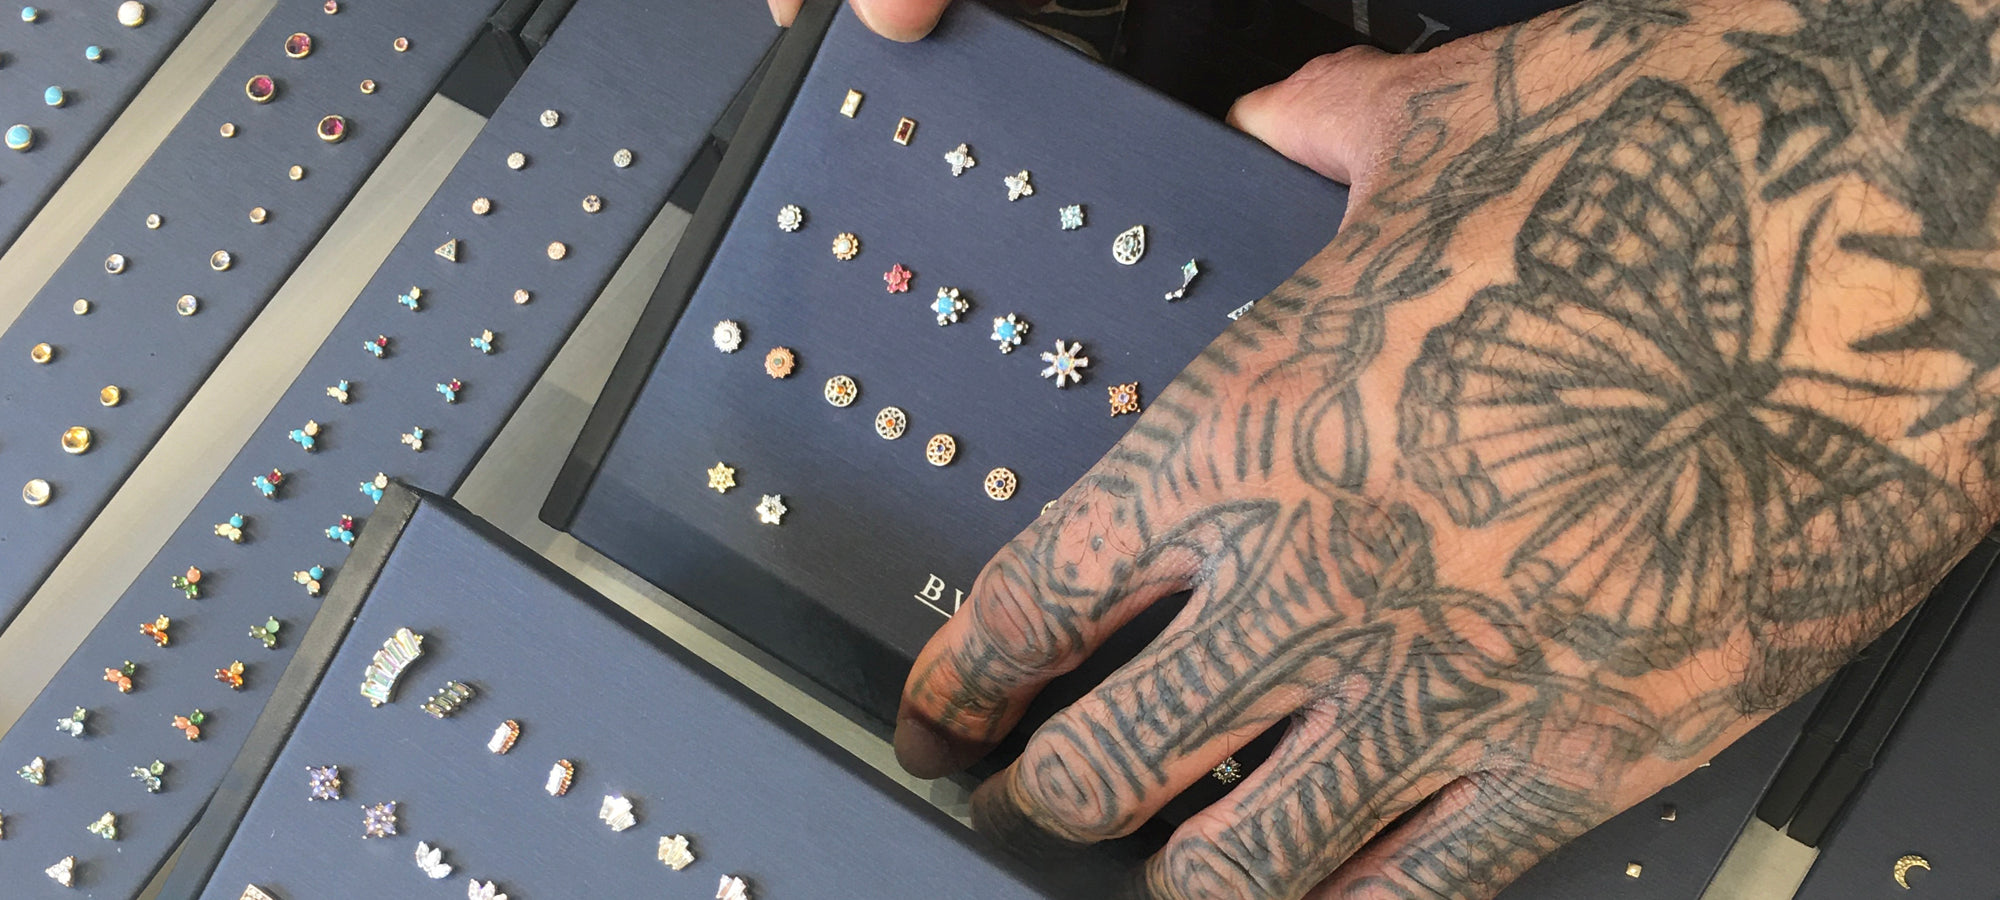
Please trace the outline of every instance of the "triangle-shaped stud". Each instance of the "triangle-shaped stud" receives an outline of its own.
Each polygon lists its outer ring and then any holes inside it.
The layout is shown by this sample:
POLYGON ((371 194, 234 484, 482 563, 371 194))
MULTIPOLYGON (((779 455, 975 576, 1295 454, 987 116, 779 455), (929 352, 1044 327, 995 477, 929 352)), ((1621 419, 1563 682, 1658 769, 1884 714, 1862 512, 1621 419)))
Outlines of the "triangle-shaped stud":
POLYGON ((458 239, 451 239, 441 245, 434 251, 436 255, 448 261, 453 262, 457 262, 459 243, 458 239))

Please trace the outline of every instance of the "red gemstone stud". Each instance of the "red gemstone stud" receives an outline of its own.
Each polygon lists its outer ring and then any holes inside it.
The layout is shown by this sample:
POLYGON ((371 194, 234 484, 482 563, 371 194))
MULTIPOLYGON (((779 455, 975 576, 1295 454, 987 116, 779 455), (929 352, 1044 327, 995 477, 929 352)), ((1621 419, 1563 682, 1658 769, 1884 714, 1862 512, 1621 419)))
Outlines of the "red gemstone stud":
POLYGON ((275 80, 269 75, 254 75, 246 82, 244 90, 248 98, 257 103, 266 103, 274 98, 276 90, 275 80))
POLYGON ((307 34, 303 32, 295 32, 286 39, 284 45, 284 52, 289 58, 298 59, 304 58, 312 52, 314 46, 313 39, 307 34))
POLYGON ((344 139, 347 131, 347 127, 344 117, 337 115, 329 115, 322 118, 317 125, 316 131, 319 138, 323 141, 329 143, 337 143, 344 139))

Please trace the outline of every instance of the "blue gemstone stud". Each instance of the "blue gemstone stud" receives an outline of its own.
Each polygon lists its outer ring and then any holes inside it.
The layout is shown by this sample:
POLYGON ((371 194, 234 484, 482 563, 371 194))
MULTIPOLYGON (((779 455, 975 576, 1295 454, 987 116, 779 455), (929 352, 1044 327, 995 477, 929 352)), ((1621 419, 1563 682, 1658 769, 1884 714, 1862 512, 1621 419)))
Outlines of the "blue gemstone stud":
POLYGON ((379 335, 374 339, 364 341, 364 351, 379 359, 383 357, 389 344, 389 339, 384 335, 379 335))
POLYGON ((436 389, 444 398, 446 403, 451 404, 456 403, 459 391, 463 390, 463 383, 458 379, 452 379, 447 382, 437 384, 436 389))
POLYGON ((285 477, 281 471, 273 469, 270 473, 253 477, 253 487, 264 497, 268 499, 275 499, 279 488, 285 477))
POLYGON ((488 355, 493 353, 494 332, 488 330, 483 330, 480 334, 470 339, 470 346, 481 353, 488 355))
POLYGON ((352 517, 347 515, 342 515, 336 525, 330 526, 324 531, 327 537, 348 546, 352 545, 355 537, 354 532, 355 523, 352 517))
POLYGON ((22 124, 17 124, 8 128, 5 133, 5 143, 8 148, 17 151, 24 151, 30 149, 33 143, 33 131, 29 126, 22 124))
POLYGON ((378 473, 372 480, 360 482, 359 491, 377 504, 381 501, 389 481, 385 473, 378 473))
POLYGON ((240 514, 232 514, 226 522, 215 525, 213 530, 216 535, 234 543, 241 543, 244 538, 245 517, 240 514))
POLYGON ((962 298, 958 289, 951 287, 940 287, 931 308, 935 315, 938 325, 942 327, 957 322, 960 315, 968 311, 970 307, 969 302, 962 298))
POLYGON ((420 303, 423 293, 421 289, 413 286, 407 291, 399 294, 398 303, 412 311, 419 311, 421 307, 420 303))
POLYGON ((340 380, 333 386, 327 388, 326 392, 329 397, 344 405, 349 402, 350 383, 346 380, 340 380))
POLYGON ((24 6, 21 10, 20 15, 23 22, 32 23, 36 22, 40 18, 40 13, 39 9, 33 6, 24 6))
POLYGON ((1085 223, 1083 209, 1079 203, 1061 207, 1059 211, 1059 223, 1062 230, 1075 230, 1083 227, 1085 223))
POLYGON ((60 86, 51 86, 45 89, 44 98, 46 106, 60 108, 66 104, 66 94, 60 86))
POLYGON ((87 61, 96 62, 102 61, 104 54, 103 48, 97 45, 88 45, 84 51, 84 56, 87 61))
POLYGON ((289 436, 292 441, 298 444, 305 450, 310 452, 316 449, 316 437, 319 432, 319 427, 316 421, 309 420, 303 427, 291 431, 289 436))
POLYGON ((1016 314, 1010 313, 1003 318, 994 318, 993 323, 993 331, 991 337, 998 345, 999 350, 1005 355, 1021 344, 1030 327, 1029 323, 1018 318, 1016 314))

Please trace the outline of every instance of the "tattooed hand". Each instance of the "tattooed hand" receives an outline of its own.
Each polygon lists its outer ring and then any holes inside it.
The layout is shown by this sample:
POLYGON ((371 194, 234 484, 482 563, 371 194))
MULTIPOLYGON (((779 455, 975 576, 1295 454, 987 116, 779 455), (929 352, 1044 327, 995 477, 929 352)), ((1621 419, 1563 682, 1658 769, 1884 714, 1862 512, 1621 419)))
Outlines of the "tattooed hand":
POLYGON ((1222 336, 1160 396, 1122 443, 987 566, 961 609, 920 656, 906 690, 896 749, 911 772, 932 777, 969 764, 1015 724, 1030 697, 1149 603, 1191 588, 1185 612, 1138 658, 1036 731, 1023 756, 975 794, 975 821, 1008 840, 1094 842, 1127 833, 1251 738, 1283 720, 1289 729, 1270 761, 1178 831, 1142 874, 1153 897, 1487 898, 1563 842, 1678 778, 1828 674, 1914 602, 1993 519, 2000 324, 1994 207, 2000 176, 2000 78, 1991 55, 1997 14, 1950 0, 1798 0, 1743 4, 1607 0, 1403 59, 1349 50, 1239 103, 1236 121, 1306 163, 1354 184, 1349 218, 1337 241, 1222 336))

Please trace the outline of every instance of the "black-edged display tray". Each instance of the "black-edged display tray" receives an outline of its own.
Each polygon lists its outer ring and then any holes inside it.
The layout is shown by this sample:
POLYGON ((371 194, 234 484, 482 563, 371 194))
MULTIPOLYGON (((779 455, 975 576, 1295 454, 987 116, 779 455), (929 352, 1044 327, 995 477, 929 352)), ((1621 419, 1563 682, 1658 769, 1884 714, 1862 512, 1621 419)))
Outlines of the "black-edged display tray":
POLYGON ((78 855, 91 897, 136 896, 180 841, 220 781, 320 602, 293 574, 320 565, 327 590, 344 579, 347 547, 326 534, 346 514, 366 523, 375 504, 361 489, 383 472, 430 490, 449 491, 465 477, 664 204, 680 173, 779 33, 762 8, 703 0, 583 0, 576 5, 341 320, 298 377, 221 475, 172 535, 0 741, 0 809, 7 818, 0 848, 0 898, 13 883, 47 887, 40 870, 63 855, 78 855), (165 792, 144 794, 128 771, 156 758, 170 765, 165 792), (168 722, 199 707, 210 715, 200 743, 188 743, 168 722), (84 739, 57 734, 52 723, 80 704, 93 710, 84 739), (108 810, 120 817, 121 839, 105 843, 82 832, 83 825, 108 810), (126 659, 140 665, 131 694, 120 694, 100 676, 126 659), (11 774, 37 755, 46 758, 50 783, 33 788, 11 774), (278 646, 268 651, 247 632, 271 615, 281 620, 278 646), (186 597, 170 583, 192 565, 203 570, 198 600, 186 597), (232 692, 214 679, 216 668, 246 662, 244 688, 232 692), (238 512, 246 516, 244 543, 230 543, 212 530, 238 512), (170 645, 158 648, 138 627, 170 615, 170 645), (311 420, 320 427, 312 453, 290 439, 311 420), (254 482, 276 467, 286 476, 267 499, 254 482), (446 262, 433 251, 448 239, 460 240, 459 262, 446 262), (447 403, 434 386, 454 378, 463 384, 456 403, 447 403), (380 334, 390 337, 389 351, 377 360, 362 345, 380 334), (400 441, 416 427, 426 430, 422 453, 400 441), (424 291, 415 312, 398 302, 414 286, 424 291), (568 248, 563 260, 550 260, 545 247, 558 239, 568 248), (519 171, 504 164, 510 151, 528 157, 519 171), (490 329, 491 355, 471 343, 490 329), (598 213, 583 210, 586 194, 600 197, 598 213), (614 164, 620 148, 633 151, 629 167, 614 164), (553 128, 539 122, 544 109, 559 113, 553 128), (484 216, 470 210, 481 196, 492 206, 484 216), (347 403, 328 395, 345 380, 347 403), (514 303, 516 289, 530 292, 530 303, 514 303))
POLYGON ((459 896, 473 878, 516 898, 712 896, 723 877, 742 877, 754 897, 905 898, 1042 896, 1026 878, 981 848, 970 832, 531 552, 448 502, 397 490, 356 552, 357 572, 335 592, 284 680, 288 697, 311 693, 302 710, 272 707, 161 895, 172 900, 237 900, 251 883, 278 899, 459 896), (359 693, 364 674, 385 641, 404 627, 422 636, 422 656, 401 672, 392 701, 377 707, 359 693), (449 680, 471 685, 478 694, 447 718, 433 718, 420 705, 449 680), (341 799, 309 801, 306 768, 338 765, 341 799), (396 835, 363 840, 364 807, 396 802, 396 835), (658 860, 659 840, 674 835, 687 837, 695 862, 676 872, 658 860), (636 825, 615 833, 599 815, 612 793, 633 803, 636 825), (432 882, 414 861, 419 840, 441 849, 450 875, 432 882), (566 794, 551 797, 545 786, 557 760, 568 760, 575 773, 566 794), (518 724, 519 738, 504 756, 489 751, 489 739, 507 719, 518 724))
MULTIPOLYGON (((987 559, 1114 444, 1137 417, 1111 415, 1107 388, 1134 381, 1147 401, 1229 324, 1229 313, 1278 285, 1331 240, 1345 207, 1345 189, 987 9, 961 3, 926 41, 904 46, 875 37, 847 10, 838 14, 748 188, 729 196, 719 176, 545 508, 544 518, 757 644, 886 725, 912 658, 951 611, 987 559), (1061 389, 1040 374, 1057 341, 1080 342, 1090 363, 1081 382, 1061 389), (1003 356, 992 337, 995 318, 1012 313, 1031 324, 1023 344, 1003 356), (1146 227, 1146 254, 1133 266, 1113 261, 1114 238, 1135 224, 1146 227), (941 287, 956 288, 971 308, 943 328, 930 307, 941 287), (1011 468, 1019 490, 1003 503, 988 498, 981 483, 994 467, 1011 468), (839 374, 857 382, 859 399, 842 409, 822 398, 826 382, 839 374), (907 433, 893 441, 877 436, 877 412, 892 405, 907 415, 907 433), (766 352, 778 346, 796 352, 797 370, 782 381, 765 374, 766 352), (745 339, 736 353, 719 353, 711 332, 722 319, 740 323, 745 339), (926 442, 939 433, 955 437, 957 457, 941 468, 926 461, 926 442), (789 511, 775 527, 756 514, 763 495, 780 496, 789 511), (1202 270, 1180 301, 1165 300, 1191 258, 1202 270), (735 469, 731 491, 710 490, 708 470, 719 462, 735 469), (955 177, 945 154, 965 142, 977 163, 955 177), (1034 194, 1010 201, 1006 178, 1027 170, 1034 194), (841 261, 831 248, 839 233, 858 236, 859 254, 841 261), (905 293, 890 293, 884 275, 898 265, 913 273, 905 293), (787 204, 803 209, 803 227, 782 231, 777 217, 787 204), (1081 204, 1085 226, 1063 230, 1059 210, 1081 204), (917 124, 907 147, 891 139, 905 116, 917 124), (864 96, 853 118, 840 113, 850 89, 864 96), (702 269, 690 296, 677 286, 690 267, 702 269)), ((739 137, 731 156, 756 150, 739 137)))
POLYGON ((118 0, 93 0, 87 3, 54 3, 39 7, 34 21, 26 21, 15 4, 0 10, 0 66, 4 66, 6 88, 0 94, 0 129, 19 124, 33 129, 33 144, 26 152, 0 151, 0 252, 8 247, 208 8, 213 0, 145 0, 144 22, 133 28, 120 23, 118 0), (46 92, 51 86, 61 90, 60 106, 50 106, 46 92), (95 59, 86 53, 96 47, 95 59))
POLYGON ((1916 695, 1875 758, 1860 791, 1851 798, 1798 893, 1799 900, 1871 900, 1875 898, 1941 898, 1977 900, 2000 896, 2000 764, 2000 611, 2000 584, 1989 579, 1967 608, 1916 695), (1926 866, 1905 870, 1908 891, 1894 881, 1898 861, 1908 855, 1920 856, 1926 866))
MULTIPOLYGON (((0 338, 0 544, 0 627, 11 621, 298 264, 434 93, 435 87, 474 39, 500 0, 427 0, 418 16, 401 5, 350 0, 329 16, 319 0, 281 0, 0 338), (53 496, 41 507, 26 506, 14 494, 35 478, 50 483, 53 496), (70 456, 58 439, 72 425, 94 432, 89 452, 70 456), (272 78, 275 91, 261 104, 245 93, 256 76, 272 78), (327 115, 344 118, 338 142, 322 141, 317 129, 327 115), (289 36, 303 32, 312 40, 308 54, 292 59, 289 36), (110 384, 124 392, 116 406, 99 405, 100 390, 110 384), (31 347, 52 344, 54 357, 44 365, 31 361, 31 347), (196 298, 193 315, 179 315, 183 296, 196 298), (226 269, 211 266, 218 250, 230 255, 226 269), (106 265, 114 253, 125 260, 115 275, 106 265), (73 312, 79 299, 89 302, 87 315, 73 312)), ((74 14, 67 3, 50 15, 74 14)))

